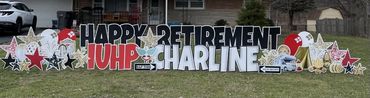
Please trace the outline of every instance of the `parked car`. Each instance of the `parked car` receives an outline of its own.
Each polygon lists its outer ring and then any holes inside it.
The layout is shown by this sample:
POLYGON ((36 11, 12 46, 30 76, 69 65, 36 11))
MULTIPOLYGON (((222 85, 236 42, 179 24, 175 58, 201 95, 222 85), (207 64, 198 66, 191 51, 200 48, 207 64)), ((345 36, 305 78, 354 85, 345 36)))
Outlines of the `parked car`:
POLYGON ((20 33, 22 28, 28 26, 32 26, 34 29, 36 26, 37 20, 37 16, 33 13, 33 9, 29 9, 26 5, 20 2, 6 1, 0 1, 0 28, 3 29, 7 29, 12 30, 19 34, 20 33))

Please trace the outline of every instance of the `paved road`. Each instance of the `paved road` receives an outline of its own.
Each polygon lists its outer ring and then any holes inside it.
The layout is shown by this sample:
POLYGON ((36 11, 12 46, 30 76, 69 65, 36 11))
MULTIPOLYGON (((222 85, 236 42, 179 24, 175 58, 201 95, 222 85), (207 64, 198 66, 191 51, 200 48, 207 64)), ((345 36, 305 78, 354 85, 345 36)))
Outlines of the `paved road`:
MULTIPOLYGON (((9 44, 13 36, 20 36, 16 34, 15 34, 10 31, 0 31, 0 45, 7 44, 9 44)), ((23 28, 22 30, 22 34, 19 35, 27 35, 28 33, 29 28, 27 27, 28 28, 23 28)), ((35 34, 37 34, 41 33, 44 29, 36 29, 35 32, 35 34)))

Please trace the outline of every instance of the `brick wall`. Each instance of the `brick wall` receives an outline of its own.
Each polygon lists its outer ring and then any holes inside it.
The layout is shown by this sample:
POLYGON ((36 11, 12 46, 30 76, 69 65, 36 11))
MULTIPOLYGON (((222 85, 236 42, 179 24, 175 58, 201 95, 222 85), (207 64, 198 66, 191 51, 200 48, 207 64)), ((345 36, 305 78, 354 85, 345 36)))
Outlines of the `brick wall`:
POLYGON ((174 0, 169 0, 168 5, 169 3, 168 14, 168 20, 169 22, 174 21, 178 22, 187 21, 191 23, 191 24, 200 25, 214 25, 215 22, 220 19, 224 19, 227 20, 230 25, 236 25, 236 21, 240 10, 242 8, 243 0, 205 0, 205 9, 199 10, 190 10, 175 9, 174 6, 174 0))
POLYGON ((75 3, 74 6, 74 10, 76 11, 82 8, 87 7, 92 7, 92 2, 94 1, 90 0, 75 0, 76 5, 75 3))

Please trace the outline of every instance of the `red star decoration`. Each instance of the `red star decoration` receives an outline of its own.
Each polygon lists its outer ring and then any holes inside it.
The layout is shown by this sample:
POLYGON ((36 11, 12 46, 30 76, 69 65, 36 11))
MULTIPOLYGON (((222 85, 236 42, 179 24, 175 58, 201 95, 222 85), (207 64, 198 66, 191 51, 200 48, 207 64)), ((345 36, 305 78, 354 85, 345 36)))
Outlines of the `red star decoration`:
POLYGON ((345 67, 347 67, 349 65, 347 64, 352 65, 360 60, 360 58, 352 58, 350 54, 349 50, 347 50, 346 54, 342 62, 342 66, 345 67))
POLYGON ((45 58, 41 56, 40 57, 38 49, 36 49, 34 54, 32 55, 26 55, 28 59, 29 57, 29 59, 31 62, 31 64, 27 67, 31 68, 36 66, 39 70, 40 70, 44 69, 42 67, 41 61, 45 58))

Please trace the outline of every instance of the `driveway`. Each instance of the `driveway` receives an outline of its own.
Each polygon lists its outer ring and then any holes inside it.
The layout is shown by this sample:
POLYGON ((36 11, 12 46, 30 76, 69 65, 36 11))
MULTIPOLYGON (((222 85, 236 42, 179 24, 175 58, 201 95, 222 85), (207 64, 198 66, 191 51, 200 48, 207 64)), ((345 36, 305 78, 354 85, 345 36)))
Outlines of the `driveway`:
MULTIPOLYGON (((12 34, 12 31, 0 31, 0 45, 9 44, 13 36, 20 36, 16 34, 12 34)), ((29 27, 25 28, 22 29, 22 34, 19 34, 22 35, 27 35, 28 33, 29 27)), ((38 29, 33 29, 35 30, 35 34, 37 34, 41 33, 41 32, 46 29, 44 29, 36 28, 38 29)))

